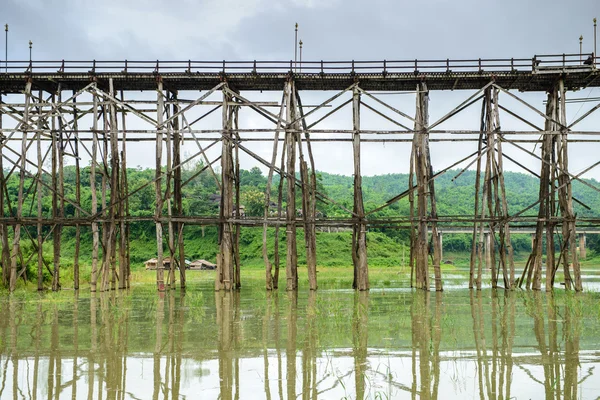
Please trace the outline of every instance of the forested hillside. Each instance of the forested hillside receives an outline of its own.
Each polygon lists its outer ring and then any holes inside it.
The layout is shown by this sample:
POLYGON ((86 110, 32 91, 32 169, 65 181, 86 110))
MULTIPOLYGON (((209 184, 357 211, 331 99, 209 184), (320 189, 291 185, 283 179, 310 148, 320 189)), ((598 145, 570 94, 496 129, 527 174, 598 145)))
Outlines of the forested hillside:
MULTIPOLYGON (((473 214, 475 173, 469 170, 453 180, 459 171, 450 171, 435 180, 439 216, 461 215, 466 216, 473 214)), ((219 200, 216 178, 207 171, 193 177, 203 166, 199 164, 182 172, 182 179, 189 182, 183 188, 183 208, 186 215, 208 216, 218 214, 219 200)), ((371 228, 368 235, 370 261, 384 265, 397 265, 401 263, 402 253, 408 242, 408 230, 400 231, 389 228, 371 228)), ((155 174, 153 169, 128 169, 129 192, 134 193, 129 202, 131 216, 152 216, 154 212, 155 198, 153 182, 155 174), (142 190, 135 190, 146 185, 142 190)), ((389 174, 378 176, 363 177, 363 190, 366 210, 374 209, 408 188, 408 174, 389 174)), ((262 216, 264 208, 264 195, 267 179, 258 168, 241 171, 240 178, 241 204, 245 206, 247 217, 262 216)), ((505 176, 509 213, 515 213, 537 201, 538 193, 538 179, 529 175, 507 172, 505 176)), ((351 265, 349 232, 331 233, 320 232, 318 236, 319 265, 351 265)), ((186 230, 186 252, 190 258, 214 259, 218 249, 216 227, 196 227, 187 225, 186 230)), ((318 190, 348 209, 352 207, 353 177, 318 172, 318 190)), ((137 263, 154 256, 156 251, 154 246, 154 222, 131 223, 132 260, 137 263)), ((576 181, 573 185, 573 196, 590 208, 575 203, 575 211, 580 216, 592 216, 600 214, 600 197, 598 192, 576 181)), ((246 263, 261 264, 261 228, 242 228, 241 253, 246 263)), ((400 201, 376 213, 372 217, 382 219, 409 215, 408 197, 400 201)), ((35 216, 37 208, 36 188, 33 179, 26 179, 24 216, 35 216)), ((470 250, 470 240, 468 235, 452 235, 444 238, 445 251, 465 252, 470 250)), ((89 169, 82 169, 81 180, 81 201, 83 209, 91 210, 91 193, 89 187, 89 169)), ((75 201, 75 168, 67 165, 64 172, 66 198, 75 201)), ((72 255, 74 240, 74 228, 66 226, 63 230, 63 254, 66 259, 72 255)), ((341 207, 331 204, 318 203, 318 212, 327 217, 348 217, 341 207)), ((89 259, 91 252, 91 233, 88 227, 82 229, 82 261, 89 259)), ((525 235, 514 235, 513 240, 516 250, 524 252, 529 251, 530 239, 525 235)), ((18 175, 12 174, 7 179, 7 190, 11 199, 16 199, 18 191, 18 175)), ((44 189, 43 214, 50 217, 52 206, 51 191, 44 189)), ((67 217, 75 215, 75 209, 71 204, 65 203, 65 213, 67 217)), ((278 177, 274 176, 272 200, 277 198, 278 177)), ((587 241, 593 249, 600 247, 597 240, 591 236, 587 241)), ((526 213, 534 216, 537 212, 537 207, 533 207, 526 213)), ((303 248, 301 231, 299 231, 299 249, 303 248)), ((7 203, 4 213, 8 216, 11 212, 7 203)), ((50 176, 43 176, 44 181, 50 183, 50 176)), ((591 180, 590 184, 598 187, 598 182, 591 180)), ((98 176, 97 188, 102 178, 98 176)), ((31 236, 36 234, 31 227, 31 236)), ((24 249, 31 245, 24 243, 24 249)))

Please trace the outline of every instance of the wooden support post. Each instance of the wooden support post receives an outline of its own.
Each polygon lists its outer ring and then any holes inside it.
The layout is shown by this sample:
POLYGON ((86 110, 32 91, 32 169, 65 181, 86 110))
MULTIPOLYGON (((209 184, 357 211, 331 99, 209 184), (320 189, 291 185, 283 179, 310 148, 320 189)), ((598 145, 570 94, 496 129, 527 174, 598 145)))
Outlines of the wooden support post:
MULTIPOLYGON (((185 253, 184 238, 183 234, 184 230, 184 222, 176 222, 175 227, 177 234, 177 241, 179 260, 180 289, 186 288, 186 276, 185 253)), ((174 214, 178 217, 183 216, 182 191, 182 185, 181 168, 174 168, 174 173, 173 180, 174 214)), ((182 139, 180 129, 180 121, 179 117, 175 117, 173 121, 173 167, 181 164, 181 151, 182 139)), ((178 115, 180 108, 177 98, 177 92, 172 92, 173 102, 173 115, 178 115)))
MULTIPOLYGON (((103 269, 101 291, 105 291, 109 290, 109 277, 110 279, 110 289, 116 290, 116 262, 115 258, 117 243, 117 221, 120 217, 118 213, 119 209, 120 197, 119 190, 120 184, 119 171, 120 173, 119 160, 117 114, 114 100, 104 99, 109 101, 108 109, 110 130, 105 132, 105 137, 109 133, 110 151, 110 170, 105 169, 105 175, 109 170, 110 176, 110 197, 108 200, 108 221, 105 225, 105 240, 103 269)), ((109 93, 114 99, 115 95, 112 77, 109 80, 109 93)), ((108 153, 105 147, 105 155, 104 153, 105 164, 108 164, 108 153)))
MULTIPOLYGON (((9 275, 11 260, 8 239, 8 231, 7 226, 4 222, 0 222, 0 234, 1 256, 0 260, 2 265, 1 277, 0 278, 4 287, 8 286, 9 280, 9 275)), ((5 207, 4 198, 6 191, 6 181, 4 175, 3 163, 4 155, 5 136, 3 130, 3 117, 4 113, 2 108, 0 108, 0 185, 0 218, 5 218, 5 207)), ((2 101, 2 95, 0 92, 0 101, 2 101)))
POLYGON ((493 238, 492 233, 488 231, 484 233, 484 242, 485 262, 486 270, 492 270, 494 267, 492 260, 494 248, 493 243, 493 238))
MULTIPOLYGON (((73 123, 74 147, 73 145, 75 164, 75 200, 77 205, 81 207, 81 173, 80 168, 79 145, 78 116, 76 96, 76 92, 73 91, 73 123)), ((74 276, 74 290, 78 290, 80 283, 80 267, 79 262, 80 252, 81 230, 80 224, 77 222, 75 229, 75 246, 73 270, 74 276)), ((80 209, 76 208, 75 211, 75 218, 79 219, 81 215, 80 209)), ((41 180, 41 169, 39 172, 39 177, 41 180)), ((41 269, 40 263, 38 261, 38 268, 41 269)), ((39 211, 37 215, 41 216, 41 211, 39 211)), ((37 245, 41 247, 41 243, 37 245)), ((41 184, 38 185, 41 189, 41 184)))
POLYGON ((360 160, 360 93, 356 85, 353 89, 353 150, 354 172, 354 204, 353 211, 357 216, 353 225, 353 246, 352 251, 354 266, 354 277, 353 288, 362 291, 370 289, 369 288, 366 235, 366 225, 363 200, 362 187, 362 180, 360 160))
POLYGON ((294 109, 297 110, 302 118, 302 130, 305 134, 306 144, 311 164, 311 173, 309 178, 307 162, 304 159, 304 154, 302 146, 302 138, 300 132, 300 123, 297 122, 295 128, 297 131, 296 141, 298 142, 298 148, 300 164, 300 171, 302 195, 302 212, 304 224, 304 232, 306 248, 306 260, 308 273, 309 285, 309 290, 317 290, 317 279, 316 238, 315 215, 316 217, 316 179, 314 161, 306 122, 299 94, 294 85, 294 94, 292 99, 294 103, 294 109))
POLYGON ((100 291, 104 291, 108 290, 109 275, 111 268, 110 264, 111 254, 109 250, 108 237, 110 229, 109 216, 107 205, 107 189, 109 178, 108 151, 109 153, 108 134, 110 129, 109 122, 109 118, 106 101, 106 96, 102 108, 103 125, 102 134, 102 169, 101 192, 101 196, 102 234, 102 257, 100 283, 100 291))
POLYGON ((440 258, 440 259, 443 263, 443 232, 441 231, 438 232, 439 240, 440 258))
POLYGON ((481 133, 478 154, 476 184, 475 218, 481 220, 475 222, 471 263, 471 272, 470 287, 473 287, 473 274, 476 263, 478 267, 476 280, 477 289, 481 289, 483 259, 482 254, 482 247, 485 247, 485 267, 490 270, 492 287, 498 287, 499 270, 501 269, 505 289, 511 289, 514 281, 514 271, 513 250, 510 235, 509 218, 503 170, 503 158, 502 141, 498 138, 500 126, 498 98, 498 88, 489 85, 484 92, 481 117, 481 133), (486 145, 485 154, 485 169, 481 202, 479 197, 481 166, 483 154, 482 149, 484 136, 486 145), (496 261, 496 233, 498 233, 499 250, 499 269, 496 261), (490 218, 499 222, 484 223, 487 214, 490 218), (477 235, 479 235, 479 245, 477 245, 477 235))
POLYGON ((293 79, 289 78, 287 83, 289 86, 286 101, 286 119, 288 122, 286 129, 286 137, 285 142, 287 158, 286 161, 286 171, 288 175, 286 178, 287 186, 286 227, 286 243, 287 247, 286 262, 286 290, 296 290, 298 286, 297 263, 297 249, 296 214, 295 185, 296 143, 296 136, 293 131, 294 127, 289 124, 296 119, 296 110, 292 98, 294 91, 293 79))
MULTIPOLYGON (((240 174, 239 147, 240 137, 238 132, 239 126, 239 120, 238 118, 240 106, 232 106, 231 110, 233 122, 233 130, 232 134, 235 139, 234 144, 234 182, 235 186, 234 190, 235 196, 235 213, 236 221, 244 217, 241 212, 240 195, 240 174)), ((235 222, 233 232, 233 236, 232 240, 233 244, 234 264, 234 268, 232 276, 233 279, 232 288, 239 289, 241 288, 241 260, 239 247, 241 232, 241 227, 239 222, 235 222)))
MULTIPOLYGON (((435 286, 437 291, 443 290, 441 274, 441 254, 439 238, 437 227, 437 211, 435 195, 435 190, 429 145, 428 120, 428 89, 424 82, 417 86, 416 106, 415 133, 413 138, 412 159, 411 167, 416 177, 417 183, 417 223, 413 224, 416 228, 411 242, 412 256, 416 273, 416 287, 428 291, 430 286, 429 275, 429 255, 428 222, 431 217, 433 263, 435 278, 435 286)), ((414 205, 413 207, 413 219, 414 217, 414 205)))
MULTIPOLYGON (((98 95, 94 94, 93 97, 93 117, 92 136, 93 140, 92 147, 92 158, 90 164, 90 180, 91 202, 91 209, 92 215, 96 215, 98 210, 98 205, 96 185, 96 172, 98 145, 98 95)), ((97 290, 98 268, 99 234, 98 223, 95 216, 91 223, 92 229, 92 262, 90 284, 90 289, 93 293, 97 290)))
MULTIPOLYGON (((308 173, 308 165, 304 158, 304 152, 302 148, 302 137, 300 132, 306 129, 306 123, 303 118, 303 128, 298 120, 294 125, 296 132, 296 141, 298 144, 298 153, 300 164, 300 178, 302 194, 302 219, 304 223, 304 238, 306 250, 306 267, 308 271, 308 284, 310 290, 317 290, 317 265, 316 242, 315 219, 315 207, 313 203, 313 179, 309 178, 308 173)), ((299 96, 294 83, 292 85, 294 92, 292 96, 292 102, 294 109, 302 116, 304 115, 298 102, 299 96)))
MULTIPOLYGON (((263 258, 265 265, 266 290, 271 290, 277 288, 277 286, 274 281, 273 268, 268 256, 267 237, 268 227, 267 220, 270 215, 271 193, 273 174, 277 160, 277 156, 281 126, 281 121, 284 117, 286 93, 290 86, 286 83, 284 87, 284 91, 281 103, 279 118, 275 131, 272 155, 270 166, 267 178, 267 182, 265 194, 265 202, 263 218, 263 225, 262 248, 263 258)), ((283 179, 281 175, 280 180, 280 187, 283 179)), ((277 249, 274 250, 278 253, 277 249)))
POLYGON ((160 291, 165 291, 163 255, 163 232, 161 219, 163 202, 162 199, 162 153, 163 131, 164 99, 163 82, 159 79, 157 91, 157 122, 156 155, 155 180, 155 194, 156 198, 155 217, 156 236, 157 246, 157 289, 160 291))
POLYGON ((221 202, 219 220, 220 218, 220 252, 217 258, 217 268, 215 280, 215 290, 231 290, 233 286, 233 266, 234 260, 233 237, 233 183, 234 175, 233 156, 232 151, 233 147, 231 130, 232 126, 230 107, 232 99, 230 94, 224 89, 223 94, 222 117, 222 133, 223 137, 222 144, 221 167, 221 202))
POLYGON ((580 259, 586 259, 586 234, 584 233, 579 233, 579 255, 580 259))
POLYGON ((20 219, 22 218, 23 202, 23 193, 25 174, 27 151, 27 135, 29 120, 29 110, 31 102, 31 90, 32 82, 28 81, 25 88, 25 100, 24 119, 25 123, 21 132, 21 147, 19 173, 18 199, 17 203, 16 216, 17 222, 14 227, 13 244, 13 250, 11 256, 9 280, 9 291, 13 291, 16 289, 17 269, 18 260, 20 252, 21 226, 20 219))
MULTIPOLYGON (((476 221, 473 226, 473 235, 471 252, 469 282, 469 289, 473 289, 475 285, 476 275, 476 267, 477 269, 477 276, 481 275, 481 266, 482 258, 481 260, 482 245, 479 236, 479 225, 476 221)), ((483 146, 483 138, 485 103, 483 107, 481 119, 481 132, 479 136, 476 166, 475 187, 474 217, 477 219, 479 215, 479 202, 481 187, 481 162, 483 146)))
MULTIPOLYGON (((175 289, 175 272, 177 261, 175 257, 176 250, 175 247, 175 228, 172 218, 173 216, 172 185, 173 172, 172 167, 172 144, 173 126, 171 116, 171 108, 167 105, 163 112, 165 113, 167 121, 171 121, 167 123, 167 131, 165 137, 166 163, 166 181, 164 199, 166 201, 167 209, 167 216, 168 220, 167 225, 167 232, 169 256, 169 268, 167 282, 167 286, 171 289, 175 289)), ((168 101, 172 101, 173 98, 170 91, 167 91, 168 101)))
MULTIPOLYGON (((55 220, 64 218, 64 204, 63 159, 63 124, 61 120, 58 121, 58 131, 56 125, 57 115, 52 115, 52 129, 53 133, 52 150, 53 208, 53 217, 55 220)), ((52 285, 52 290, 57 292, 60 288, 60 262, 62 229, 62 224, 56 222, 53 233, 53 261, 54 267, 52 285)), ((61 89, 59 84, 57 94, 52 96, 52 102, 61 102, 61 89)))
MULTIPOLYGON (((118 208, 118 213, 120 217, 119 226, 120 237, 119 248, 119 289, 124 289, 129 287, 130 273, 130 267, 128 255, 129 236, 128 232, 129 228, 129 223, 125 221, 129 214, 128 201, 127 178, 126 155, 126 146, 127 142, 126 133, 126 113, 122 108, 121 117, 122 145, 121 152, 121 171, 119 185, 119 190, 120 196, 118 208)), ((123 90, 121 91, 121 101, 125 102, 123 90)))
MULTIPOLYGON (((43 173, 42 171, 43 157, 41 140, 43 124, 41 118, 38 118, 38 129, 40 129, 37 135, 37 174, 39 181, 37 187, 37 216, 38 220, 37 227, 37 283, 38 292, 44 290, 43 283, 43 267, 44 263, 43 256, 43 233, 42 229, 43 227, 41 222, 43 209, 42 206, 43 190, 43 186, 41 183, 43 173)), ((42 114, 42 107, 39 107, 39 113, 42 114)), ((41 99, 42 95, 40 90, 39 96, 41 99)))
POLYGON ((579 259, 576 249, 577 244, 576 217, 573 208, 572 188, 571 181, 568 171, 568 128, 567 130, 568 122, 566 116, 566 92, 563 79, 558 82, 558 90, 560 95, 559 114, 560 131, 561 133, 557 140, 558 148, 557 150, 559 170, 558 181, 559 186, 558 191, 560 210, 563 218, 562 230, 564 243, 563 241, 565 287, 570 288, 570 282, 566 281, 570 279, 569 268, 569 263, 572 267, 574 279, 573 286, 575 290, 579 292, 583 290, 581 279, 581 275, 579 259))

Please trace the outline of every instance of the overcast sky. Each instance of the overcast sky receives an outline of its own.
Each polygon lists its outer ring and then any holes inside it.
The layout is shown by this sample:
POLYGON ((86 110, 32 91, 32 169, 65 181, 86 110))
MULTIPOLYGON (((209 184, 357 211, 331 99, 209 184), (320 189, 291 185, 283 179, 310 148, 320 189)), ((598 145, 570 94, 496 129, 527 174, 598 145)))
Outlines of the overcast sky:
MULTIPOLYGON (((600 16, 600 0, 559 1, 555 0, 453 1, 388 1, 294 0, 290 1, 244 0, 197 1, 193 0, 0 0, 0 22, 9 24, 9 59, 28 59, 28 41, 33 40, 33 60, 79 59, 132 60, 136 59, 257 60, 265 59, 288 60, 294 58, 294 23, 299 22, 299 35, 304 44, 303 60, 485 58, 529 58, 536 54, 579 53, 579 36, 584 35, 584 52, 591 52, 593 45, 593 16, 600 16)), ((408 145, 363 145, 363 170, 366 175, 408 171, 408 145)), ((351 175, 351 146, 316 146, 317 169, 351 175)), ((430 111, 433 122, 471 94, 464 92, 432 93, 430 111)), ((453 147, 432 145, 434 169, 442 169, 475 148, 474 144, 467 146, 453 147)), ((448 123, 447 128, 479 129, 479 112, 478 107, 448 123)), ((594 162, 598 151, 586 146, 580 146, 582 156, 571 157, 571 167, 575 172, 594 162)), ((322 127, 351 127, 351 111, 346 109, 322 127)), ((414 97, 405 95, 392 101, 408 113, 414 112, 414 97)), ((151 158, 135 156, 141 152, 130 152, 131 165, 152 166, 151 158)), ((260 126, 260 117, 255 114, 239 118, 246 127, 260 126)), ((363 128, 385 129, 373 116, 364 116, 363 128)), ((305 103, 318 103, 332 94, 307 93, 305 103)), ((281 93, 247 94, 249 98, 280 100, 281 93)), ((540 109, 545 96, 524 94, 524 98, 540 109)), ((589 89, 572 97, 600 97, 600 89, 589 89)), ((579 104, 569 109, 571 120, 589 107, 579 104)), ((533 160, 525 161, 523 154, 512 154, 535 170, 539 170, 539 164, 533 160)), ((269 158, 270 144, 252 148, 264 157, 269 158)), ((243 157, 243 168, 257 165, 248 157, 243 157)), ((530 129, 503 121, 503 128, 530 129)), ((600 115, 586 125, 600 127, 600 115)), ((185 150, 193 154, 194 148, 189 144, 185 150)), ((507 169, 520 170, 508 162, 507 169)), ((539 117, 536 124, 544 125, 539 117)), ((597 177, 599 173, 587 175, 597 177)))

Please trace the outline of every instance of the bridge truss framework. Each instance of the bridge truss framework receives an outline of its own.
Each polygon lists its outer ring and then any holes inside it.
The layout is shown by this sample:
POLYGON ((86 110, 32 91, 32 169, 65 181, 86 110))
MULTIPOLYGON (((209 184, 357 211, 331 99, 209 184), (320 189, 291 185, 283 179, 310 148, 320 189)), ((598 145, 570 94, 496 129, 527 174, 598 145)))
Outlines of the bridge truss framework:
MULTIPOLYGON (((596 227, 600 218, 577 218, 573 210, 572 182, 576 180, 599 192, 581 176, 599 164, 599 160, 577 175, 569 172, 569 144, 573 135, 583 135, 585 143, 599 143, 599 131, 576 131, 577 124, 596 115, 600 103, 569 124, 565 106, 568 91, 600 85, 600 73, 594 66, 581 64, 581 55, 539 56, 531 60, 413 61, 402 61, 291 64, 272 62, 126 62, 10 62, 0 77, 0 210, 0 233, 2 280, 13 291, 29 260, 37 257, 38 289, 43 289, 43 269, 51 271, 53 291, 61 286, 61 234, 64 226, 75 226, 74 285, 78 289, 81 228, 92 229, 91 291, 129 287, 129 225, 141 221, 155 222, 158 267, 168 255, 172 261, 168 270, 157 268, 157 290, 175 286, 177 265, 185 265, 184 227, 191 225, 219 225, 219 244, 215 290, 232 290, 240 287, 240 228, 262 228, 266 289, 277 289, 280 264, 285 264, 286 290, 298 290, 298 231, 303 231, 310 290, 317 289, 316 227, 341 226, 351 228, 355 290, 369 290, 366 234, 370 227, 390 226, 410 230, 411 284, 418 288, 442 290, 440 229, 471 225, 473 239, 469 288, 482 288, 485 233, 491 231, 490 255, 493 287, 541 289, 544 262, 546 291, 552 289, 557 270, 563 269, 566 289, 583 290, 577 250, 577 226, 596 227), (364 142, 411 142, 409 188, 378 207, 366 210, 362 195, 361 146, 364 142), (350 209, 317 190, 318 159, 313 156, 312 143, 350 141, 354 168, 354 202, 350 209), (440 216, 436 206, 435 179, 451 169, 466 163, 477 170, 474 212, 470 217, 440 216), (526 170, 540 179, 539 200, 519 212, 509 213, 503 173, 505 159, 518 163, 506 153, 507 145, 540 161, 541 171, 526 170), (195 160, 204 162, 204 170, 213 175, 221 194, 219 216, 186 215, 182 203, 182 168, 195 160), (242 152, 269 169, 263 218, 241 218, 239 177, 242 152), (155 142, 156 172, 154 180, 136 187, 127 180, 127 143, 155 142), (434 173, 430 141, 476 141, 476 152, 434 173), (534 248, 524 269, 516 271, 511 243, 511 226, 535 228, 534 248), (429 93, 436 90, 470 90, 463 100, 437 121, 429 121, 429 93), (439 126, 474 105, 481 105, 480 130, 448 130, 439 126), (157 202, 153 216, 131 216, 130 197, 151 184, 157 202), (412 116, 381 99, 379 91, 414 91, 416 112, 412 116), (315 127, 345 108, 352 109, 352 129, 319 129, 315 127), (364 129, 360 112, 366 109, 398 127, 394 130, 364 129), (380 220, 373 215, 406 197, 410 201, 410 214, 380 220), (238 117, 241 110, 258 114, 271 128, 241 128, 238 117), (349 215, 341 220, 318 217, 317 202, 334 204, 349 215), (546 110, 540 111, 513 91, 547 92, 546 110), (302 106, 302 93, 309 91, 332 91, 336 93, 318 105, 302 106), (69 158, 76 170, 76 193, 65 193, 64 165, 69 158), (542 119, 543 127, 502 104, 501 98, 510 99, 542 119), (251 99, 251 91, 281 91, 281 100, 276 105, 251 99), (272 157, 263 158, 245 144, 254 141, 272 142, 272 157), (506 115, 531 127, 525 131, 502 131, 500 122, 506 115), (204 118, 215 112, 222 113, 219 129, 201 129, 204 118), (45 264, 43 243, 52 238, 53 264, 45 264), (181 149, 184 141, 196 143, 196 152, 183 160, 181 149), (91 204, 81 202, 82 181, 90 182, 91 204), (51 215, 43 215, 42 194, 52 193, 51 215), (138 100, 132 93, 138 90, 156 92, 155 100, 138 100), (20 178, 16 196, 7 189, 7 182, 12 175, 20 178), (27 260, 20 246, 28 240, 36 251, 27 260), (180 99, 181 91, 203 90, 196 99, 180 99), (275 249, 268 249, 267 229, 275 229, 275 249), (220 145, 220 156, 210 160, 206 150, 220 145), (285 261, 280 260, 279 239, 285 234, 285 261), (539 143, 539 154, 525 148, 522 142, 539 143), (91 159, 88 169, 79 165, 82 157, 91 159), (276 198, 277 210, 274 216, 269 207, 276 198), (560 254, 555 258, 555 241, 559 241, 560 254), (526 213, 531 209, 539 210, 535 218, 526 213), (437 133, 451 136, 435 140, 437 133), (275 188, 273 176, 281 176, 275 188), (313 137, 332 134, 330 138, 313 137)), ((185 268, 179 268, 179 285, 186 287, 185 268)))

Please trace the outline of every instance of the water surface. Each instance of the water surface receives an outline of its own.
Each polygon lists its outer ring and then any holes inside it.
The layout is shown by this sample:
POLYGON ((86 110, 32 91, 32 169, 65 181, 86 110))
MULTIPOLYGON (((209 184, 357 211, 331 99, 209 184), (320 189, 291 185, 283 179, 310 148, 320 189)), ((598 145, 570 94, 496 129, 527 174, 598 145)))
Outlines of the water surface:
POLYGON ((439 293, 392 289, 373 289, 370 293, 331 289, 310 293, 265 292, 260 286, 243 288, 241 292, 215 293, 208 283, 189 287, 186 292, 156 293, 152 285, 134 287, 131 291, 97 294, 68 292, 40 294, 23 293, 0 299, 0 399, 190 399, 194 398, 223 399, 394 399, 411 398, 430 399, 525 399, 552 398, 597 399, 600 393, 600 294, 592 292, 575 295, 558 290, 554 295, 537 292, 454 289, 439 293))

